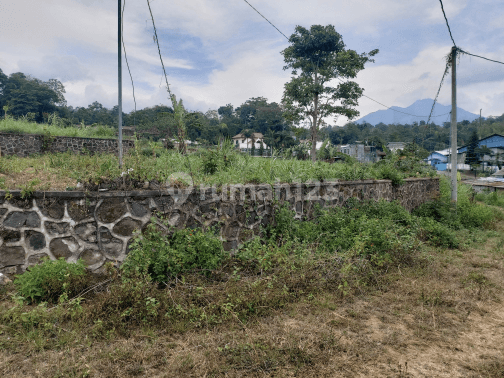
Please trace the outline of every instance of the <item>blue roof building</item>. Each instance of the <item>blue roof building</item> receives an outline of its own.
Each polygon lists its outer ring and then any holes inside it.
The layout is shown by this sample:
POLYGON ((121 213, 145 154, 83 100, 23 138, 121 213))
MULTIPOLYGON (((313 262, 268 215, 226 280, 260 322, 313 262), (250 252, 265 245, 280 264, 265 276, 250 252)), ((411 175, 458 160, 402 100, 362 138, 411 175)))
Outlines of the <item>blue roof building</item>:
MULTIPOLYGON (((492 135, 487 137, 480 140, 479 141, 477 147, 486 146, 491 149, 496 148, 504 149, 504 136, 498 134, 494 134, 492 135)), ((468 148, 470 145, 470 143, 459 148, 458 151, 459 154, 464 153, 466 153, 468 148)))

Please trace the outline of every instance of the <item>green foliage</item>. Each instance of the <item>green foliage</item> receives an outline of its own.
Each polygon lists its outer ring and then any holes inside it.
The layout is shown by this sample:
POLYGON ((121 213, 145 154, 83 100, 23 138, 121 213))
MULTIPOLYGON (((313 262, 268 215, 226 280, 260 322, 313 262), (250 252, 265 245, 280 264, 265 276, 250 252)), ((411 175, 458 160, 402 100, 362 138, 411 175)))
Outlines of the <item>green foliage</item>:
POLYGON ((450 248, 456 248, 460 245, 455 235, 455 231, 445 224, 438 221, 430 217, 418 217, 418 235, 420 239, 430 241, 433 245, 440 246, 450 248))
POLYGON ((504 207, 504 193, 496 191, 488 193, 482 192, 476 194, 475 196, 475 200, 483 202, 488 205, 496 206, 500 207, 504 207))
POLYGON ((40 264, 32 266, 23 274, 16 277, 14 284, 19 294, 32 302, 38 303, 42 301, 55 301, 59 299, 61 295, 71 296, 79 293, 85 285, 84 281, 86 273, 85 265, 81 259, 75 263, 67 263, 63 257, 58 260, 52 260, 46 259, 40 264))
POLYGON ((300 245, 314 250, 321 255, 345 254, 353 257, 369 259, 373 265, 380 268, 387 265, 408 260, 417 246, 415 239, 416 234, 412 230, 411 226, 414 222, 410 214, 403 208, 396 204, 391 204, 384 201, 376 202, 371 201, 361 202, 357 200, 349 200, 345 208, 335 208, 318 210, 316 217, 313 221, 302 221, 293 219, 293 212, 284 207, 279 208, 275 215, 275 224, 266 229, 270 239, 275 241, 281 245, 300 245))
POLYGON ((434 218, 437 222, 442 223, 453 229, 470 228, 478 228, 483 227, 489 224, 493 221, 495 216, 492 209, 473 201, 473 189, 467 185, 459 184, 457 194, 457 206, 455 207, 451 202, 451 194, 450 183, 446 177, 440 177, 440 198, 434 201, 423 204, 412 212, 418 216, 434 218))
POLYGON ((225 255, 220 239, 214 233, 200 230, 185 229, 177 230, 170 236, 156 228, 155 224, 151 223, 141 237, 137 237, 131 245, 131 249, 121 268, 127 278, 142 277, 158 282, 165 282, 185 272, 199 270, 207 272, 218 267, 225 255))
MULTIPOLYGON (((292 80, 286 84, 282 101, 285 108, 284 116, 287 120, 297 123, 304 119, 310 118, 312 137, 317 141, 317 132, 325 117, 342 114, 351 119, 359 114, 355 108, 358 99, 362 96, 363 90, 358 84, 352 81, 346 81, 334 87, 328 83, 337 78, 352 79, 364 68, 365 63, 372 61, 371 57, 377 54, 379 50, 374 50, 367 54, 359 54, 353 50, 347 50, 340 34, 336 32, 333 26, 312 25, 309 30, 301 26, 296 26, 295 33, 290 36, 289 41, 291 45, 282 51, 286 65, 283 69, 292 69, 292 80)), ((315 150, 312 146, 312 160, 315 161, 315 150)))
POLYGON ((48 150, 55 136, 83 137, 86 138, 101 138, 116 139, 116 132, 113 128, 101 125, 97 125, 83 128, 77 128, 59 124, 58 122, 50 124, 37 124, 24 119, 15 120, 15 119, 8 118, 0 121, 0 132, 28 134, 39 134, 43 135, 43 146, 45 150, 48 150))
POLYGON ((201 158, 203 173, 207 175, 213 175, 219 171, 223 172, 227 171, 236 160, 238 155, 238 154, 234 148, 230 139, 226 139, 216 149, 205 149, 201 154, 201 158))

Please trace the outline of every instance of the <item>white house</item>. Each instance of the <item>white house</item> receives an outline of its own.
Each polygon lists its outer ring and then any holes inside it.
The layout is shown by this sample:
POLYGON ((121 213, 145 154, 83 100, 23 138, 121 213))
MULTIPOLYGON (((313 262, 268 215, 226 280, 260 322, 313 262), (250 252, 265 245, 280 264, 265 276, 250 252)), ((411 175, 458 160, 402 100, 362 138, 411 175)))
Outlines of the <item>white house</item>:
POLYGON ((405 148, 406 144, 405 142, 389 142, 388 144, 387 142, 386 148, 390 151, 395 152, 399 150, 403 150, 405 148))
POLYGON ((251 150, 254 144, 256 151, 260 149, 261 143, 262 143, 264 149, 268 149, 264 141, 264 137, 262 133, 251 133, 251 137, 247 138, 242 134, 244 133, 240 133, 233 137, 232 136, 233 144, 237 149, 243 152, 247 152, 251 150))

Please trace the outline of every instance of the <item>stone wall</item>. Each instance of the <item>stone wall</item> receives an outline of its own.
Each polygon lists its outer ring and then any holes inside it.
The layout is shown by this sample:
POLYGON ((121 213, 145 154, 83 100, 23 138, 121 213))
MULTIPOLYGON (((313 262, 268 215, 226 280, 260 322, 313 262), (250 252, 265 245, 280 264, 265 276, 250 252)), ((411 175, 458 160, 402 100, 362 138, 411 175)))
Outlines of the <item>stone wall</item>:
MULTIPOLYGON (((0 151, 1 155, 16 155, 22 157, 27 157, 33 154, 40 154, 46 152, 62 152, 71 151, 75 153, 81 153, 86 151, 92 154, 97 153, 118 153, 118 140, 114 139, 109 139, 87 138, 58 136, 46 137, 36 134, 24 134, 0 133, 0 151)), ((123 150, 125 154, 130 148, 134 148, 134 140, 123 140, 123 150)))
POLYGON ((220 232, 225 249, 229 251, 236 249, 239 243, 260 232, 261 227, 270 224, 274 218, 274 204, 284 203, 294 210, 298 219, 310 219, 316 206, 342 206, 349 198, 397 200, 410 210, 439 194, 439 179, 427 179, 409 179, 400 187, 393 186, 390 180, 343 181, 301 184, 255 185, 231 185, 219 187, 178 189, 174 188, 152 191, 108 192, 35 192, 31 199, 22 199, 19 192, 11 192, 7 200, 4 193, 0 192, 0 272, 11 275, 19 273, 45 256, 55 259, 63 257, 70 262, 82 258, 91 271, 100 269, 106 261, 121 262, 126 256, 134 232, 145 228, 152 218, 162 228, 210 228, 216 227, 220 232))

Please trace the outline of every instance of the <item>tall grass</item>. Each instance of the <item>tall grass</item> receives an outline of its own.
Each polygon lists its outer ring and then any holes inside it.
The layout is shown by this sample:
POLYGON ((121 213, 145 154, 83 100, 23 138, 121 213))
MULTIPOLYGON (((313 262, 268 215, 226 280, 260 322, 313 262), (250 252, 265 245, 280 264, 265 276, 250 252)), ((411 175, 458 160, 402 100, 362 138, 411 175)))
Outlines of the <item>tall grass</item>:
POLYGON ((72 127, 65 127, 56 119, 49 124, 40 124, 23 119, 15 120, 11 118, 0 120, 0 132, 7 133, 36 134, 49 134, 53 136, 83 137, 86 138, 116 138, 115 129, 107 126, 99 125, 82 128, 72 127))

